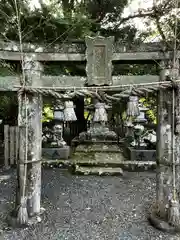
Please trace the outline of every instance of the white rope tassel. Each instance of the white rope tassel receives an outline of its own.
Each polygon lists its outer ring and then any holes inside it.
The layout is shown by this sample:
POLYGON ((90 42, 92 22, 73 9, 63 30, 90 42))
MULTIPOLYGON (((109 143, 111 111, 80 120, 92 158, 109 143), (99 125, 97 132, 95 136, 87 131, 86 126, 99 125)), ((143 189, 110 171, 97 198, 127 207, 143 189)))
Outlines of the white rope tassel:
POLYGON ((103 103, 96 103, 95 106, 95 112, 93 121, 96 122, 107 122, 108 120, 107 111, 106 113, 105 104, 103 103))
POLYGON ((64 105, 65 106, 64 113, 64 120, 68 122, 69 121, 76 121, 77 119, 74 109, 74 106, 72 101, 66 101, 64 105))
POLYGON ((127 112, 126 112, 128 117, 136 117, 140 115, 140 113, 138 103, 138 97, 136 96, 130 96, 129 98, 129 102, 127 104, 127 112))

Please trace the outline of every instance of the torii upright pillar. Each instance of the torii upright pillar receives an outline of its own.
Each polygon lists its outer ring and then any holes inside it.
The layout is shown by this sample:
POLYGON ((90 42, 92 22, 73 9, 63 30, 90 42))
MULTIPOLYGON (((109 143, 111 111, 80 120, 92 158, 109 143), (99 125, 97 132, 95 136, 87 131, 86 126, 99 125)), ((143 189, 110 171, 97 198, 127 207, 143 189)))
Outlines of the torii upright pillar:
MULTIPOLYGON (((18 124, 20 126, 24 126, 27 124, 28 133, 27 154, 27 158, 28 162, 27 167, 27 182, 26 186, 27 206, 28 213, 30 217, 34 216, 40 212, 41 190, 41 163, 42 141, 42 121, 41 123, 42 115, 42 96, 36 92, 32 94, 28 93, 25 98, 24 94, 21 103, 19 107, 18 124)), ((25 76, 25 85, 35 87, 41 85, 41 76, 43 69, 41 63, 34 60, 32 56, 31 58, 25 56, 24 60, 23 69, 25 76)))
MULTIPOLYGON (((180 92, 179 88, 175 90, 174 99, 175 114, 173 114, 173 94, 172 89, 160 89, 158 93, 158 98, 157 102, 158 108, 157 125, 158 123, 157 134, 157 159, 156 188, 156 196, 155 203, 153 206, 150 217, 150 220, 153 225, 159 229, 166 231, 176 231, 180 229, 180 218, 178 224, 172 224, 172 220, 170 212, 172 201, 173 203, 173 197, 174 183, 176 183, 175 189, 176 195, 176 200, 179 205, 180 181, 179 183, 180 175, 180 132, 177 131, 177 123, 178 117, 180 120, 180 92), (172 154, 174 154, 175 170, 175 176, 173 170, 172 154), (175 127, 175 130, 173 132, 172 123, 175 127), (174 137, 174 143, 172 146, 173 135, 174 137)), ((164 63, 160 72, 160 82, 165 81, 174 77, 174 80, 178 79, 179 73, 179 67, 173 68, 171 66, 171 62, 169 63, 164 63)), ((177 207, 176 215, 178 215, 179 208, 177 207)))

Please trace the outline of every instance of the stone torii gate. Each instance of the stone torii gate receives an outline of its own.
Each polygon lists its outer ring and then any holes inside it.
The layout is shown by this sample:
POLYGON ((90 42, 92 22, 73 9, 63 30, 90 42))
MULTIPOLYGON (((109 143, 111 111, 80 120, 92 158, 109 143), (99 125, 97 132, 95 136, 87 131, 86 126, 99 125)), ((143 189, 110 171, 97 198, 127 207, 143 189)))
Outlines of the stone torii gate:
MULTIPOLYGON (((87 37, 85 42, 66 43, 59 46, 55 46, 50 49, 42 46, 31 44, 23 44, 23 57, 24 55, 23 68, 26 77, 25 86, 40 89, 53 89, 59 91, 73 90, 75 87, 102 86, 109 86, 126 85, 132 83, 137 84, 158 83, 158 81, 166 81, 166 75, 170 76, 170 71, 163 67, 160 73, 160 77, 152 75, 134 76, 112 76, 112 67, 113 61, 127 62, 129 61, 133 62, 140 61, 146 62, 153 61, 167 61, 172 59, 172 52, 170 51, 164 54, 161 50, 161 43, 157 44, 145 44, 138 46, 132 46, 129 48, 120 44, 114 44, 114 37, 103 38, 99 36, 94 38, 87 37), (43 61, 51 62, 54 61, 87 61, 86 66, 86 77, 72 76, 60 76, 56 77, 43 75, 43 61)), ((28 125, 28 180, 27 184, 28 190, 28 208, 29 216, 34 216, 40 213, 41 189, 41 164, 42 126, 41 122, 42 110, 42 95, 38 93, 28 93, 22 100, 19 105, 19 115, 18 119, 19 125, 28 125), (26 118, 25 110, 28 113, 26 118)), ((165 206, 167 203, 167 199, 170 197, 172 190, 172 164, 167 165, 164 159, 164 152, 166 152, 166 157, 170 160, 170 153, 166 151, 160 151, 165 144, 165 140, 163 130, 164 125, 160 124, 165 112, 161 110, 166 108, 168 122, 171 126, 171 120, 172 106, 165 104, 167 101, 167 95, 161 93, 165 90, 160 90, 158 104, 158 142, 157 147, 158 153, 157 162, 159 175, 157 173, 157 197, 156 202, 159 202, 162 198, 166 200, 164 204, 164 215, 166 211, 165 206)), ((0 43, 0 57, 2 60, 21 61, 20 45, 13 43, 0 43)), ((0 77, 0 91, 17 91, 21 81, 21 76, 7 76, 5 77, 0 77)), ((180 113, 179 92, 176 95, 177 120, 179 120, 180 113)), ((177 166, 176 177, 177 187, 179 190, 179 169, 177 166)), ((180 137, 177 137, 176 151, 179 155, 178 143, 180 137)), ((176 73, 176 80, 179 75, 179 69, 176 73)), ((180 57, 180 52, 178 51, 177 56, 180 57)), ((22 145, 25 145, 25 140, 23 140, 22 145)), ((175 160, 179 161, 179 156, 175 160)), ((158 217, 163 218, 162 214, 158 217)), ((114 88, 113 91, 119 91, 114 88)))

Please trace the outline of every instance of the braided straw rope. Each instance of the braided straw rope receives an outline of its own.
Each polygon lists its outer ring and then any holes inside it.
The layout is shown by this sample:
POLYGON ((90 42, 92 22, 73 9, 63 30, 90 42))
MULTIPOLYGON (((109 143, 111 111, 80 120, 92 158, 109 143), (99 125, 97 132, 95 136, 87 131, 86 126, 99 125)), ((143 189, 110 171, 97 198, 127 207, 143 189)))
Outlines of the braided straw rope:
MULTIPOLYGON (((77 91, 75 87, 73 91, 69 91, 65 93, 60 93, 52 88, 35 87, 21 86, 18 87, 18 99, 19 97, 19 100, 23 93, 27 92, 30 93, 34 93, 41 94, 45 96, 51 96, 57 99, 65 100, 70 99, 71 99, 76 96, 79 96, 96 98, 101 101, 106 102, 115 101, 119 101, 123 98, 127 98, 131 95, 138 95, 138 96, 147 94, 148 93, 152 93, 157 91, 161 89, 165 89, 170 88, 179 82, 180 82, 178 79, 175 83, 171 81, 153 83, 143 84, 125 85, 121 85, 121 91, 122 92, 111 95, 107 95, 109 94, 105 93, 105 88, 93 87, 87 88, 89 87, 80 88, 77 91)), ((114 90, 116 86, 110 86, 109 88, 114 90)), ((116 87, 120 88, 120 85, 116 87)))

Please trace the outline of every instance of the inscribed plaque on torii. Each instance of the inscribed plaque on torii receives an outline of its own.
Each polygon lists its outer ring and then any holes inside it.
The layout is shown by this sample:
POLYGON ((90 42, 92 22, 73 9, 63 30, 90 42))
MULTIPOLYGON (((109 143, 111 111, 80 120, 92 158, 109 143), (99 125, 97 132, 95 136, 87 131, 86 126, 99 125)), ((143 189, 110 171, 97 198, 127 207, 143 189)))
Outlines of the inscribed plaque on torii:
POLYGON ((86 37, 86 47, 87 45, 86 54, 87 63, 86 67, 87 79, 87 83, 89 86, 96 85, 96 86, 111 85, 112 83, 112 59, 113 47, 114 37, 109 37, 105 38, 100 36, 98 36, 94 38, 90 37, 86 37))

